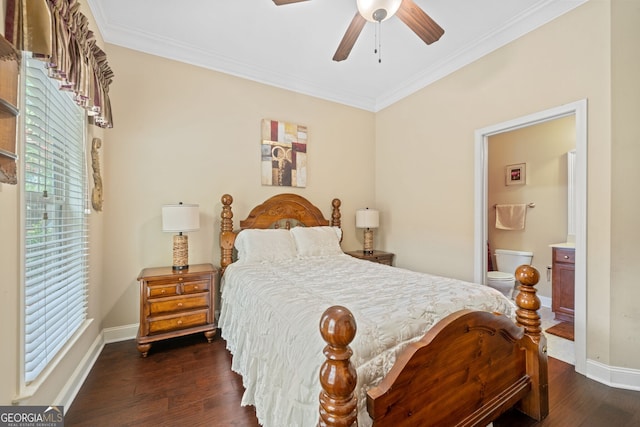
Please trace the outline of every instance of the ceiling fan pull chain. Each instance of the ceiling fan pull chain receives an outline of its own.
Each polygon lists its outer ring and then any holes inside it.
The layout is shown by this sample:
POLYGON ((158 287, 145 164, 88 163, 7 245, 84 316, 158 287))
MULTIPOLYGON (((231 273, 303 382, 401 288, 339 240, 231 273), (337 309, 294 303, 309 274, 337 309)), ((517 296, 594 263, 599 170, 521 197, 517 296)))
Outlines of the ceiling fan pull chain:
POLYGON ((378 62, 381 63, 381 22, 378 22, 377 25, 378 32, 377 41, 377 48, 378 58, 378 62))
POLYGON ((374 54, 378 54, 378 62, 381 63, 381 21, 377 21, 375 25, 375 33, 374 44, 375 42, 374 50, 374 54))
POLYGON ((378 46, 379 44, 378 37, 380 22, 376 22, 375 26, 374 35, 374 54, 377 54, 378 52, 378 46))

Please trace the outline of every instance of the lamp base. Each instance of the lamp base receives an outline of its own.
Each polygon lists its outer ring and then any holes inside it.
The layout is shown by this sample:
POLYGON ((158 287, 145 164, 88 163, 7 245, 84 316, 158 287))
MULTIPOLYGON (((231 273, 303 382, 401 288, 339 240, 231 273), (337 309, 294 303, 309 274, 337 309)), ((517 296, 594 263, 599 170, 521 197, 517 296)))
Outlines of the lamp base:
POLYGON ((364 232, 364 247, 363 252, 366 254, 373 254, 373 232, 370 228, 366 228, 364 232))
POLYGON ((179 270, 188 269, 188 236, 180 234, 178 235, 174 235, 173 240, 173 270, 179 270))

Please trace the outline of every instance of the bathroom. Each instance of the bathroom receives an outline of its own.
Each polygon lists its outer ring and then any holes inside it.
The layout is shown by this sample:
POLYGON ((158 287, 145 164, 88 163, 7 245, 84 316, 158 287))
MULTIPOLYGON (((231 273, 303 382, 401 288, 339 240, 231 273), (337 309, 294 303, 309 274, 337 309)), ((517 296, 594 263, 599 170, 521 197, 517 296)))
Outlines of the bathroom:
POLYGON ((568 152, 576 148, 576 137, 575 114, 563 117, 526 127, 490 136, 488 146, 488 191, 487 204, 489 208, 487 229, 492 266, 496 269, 495 249, 504 249, 533 252, 532 264, 540 273, 541 277, 537 288, 543 307, 551 307, 552 287, 551 279, 552 251, 551 245, 567 242, 573 238, 568 235, 568 152), (496 204, 530 204, 525 210, 524 228, 513 230, 496 229, 496 204))

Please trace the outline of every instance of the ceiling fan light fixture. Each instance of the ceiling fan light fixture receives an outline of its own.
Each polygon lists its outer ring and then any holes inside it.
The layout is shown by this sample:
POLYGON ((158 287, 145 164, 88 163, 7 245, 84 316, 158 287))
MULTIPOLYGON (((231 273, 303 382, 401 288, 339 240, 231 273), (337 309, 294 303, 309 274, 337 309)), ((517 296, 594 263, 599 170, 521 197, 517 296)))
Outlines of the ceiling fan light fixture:
POLYGON ((400 6, 403 0, 357 0, 357 7, 360 15, 368 21, 373 22, 381 22, 390 18, 396 13, 400 6))

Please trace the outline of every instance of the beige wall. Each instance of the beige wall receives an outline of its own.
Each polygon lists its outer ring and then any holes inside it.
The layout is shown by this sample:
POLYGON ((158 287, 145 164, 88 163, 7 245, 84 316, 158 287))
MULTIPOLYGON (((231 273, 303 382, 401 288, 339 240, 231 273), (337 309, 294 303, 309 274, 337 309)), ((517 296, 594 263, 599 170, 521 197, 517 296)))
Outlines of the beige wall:
POLYGON ((616 13, 611 19, 611 1, 591 1, 556 20, 378 113, 376 119, 376 206, 388 215, 380 229, 388 250, 397 252, 397 265, 467 279, 473 279, 474 223, 474 130, 582 99, 588 99, 587 326, 587 357, 593 361, 639 369, 640 342, 635 332, 640 328, 640 315, 631 305, 639 291, 632 269, 638 254, 637 239, 629 239, 629 229, 637 235, 638 199, 629 195, 637 193, 637 168, 630 163, 638 149, 638 106, 637 93, 638 52, 634 51, 638 37, 639 12, 636 1, 613 2, 616 13), (611 71, 612 41, 614 45, 613 71, 623 79, 612 94, 611 71), (630 117, 611 122, 612 95, 617 112, 623 110, 630 117), (617 167, 612 169, 612 153, 617 167))
POLYGON ((355 209, 372 204, 374 197, 374 114, 263 85, 216 72, 114 46, 108 44, 109 61, 117 77, 111 93, 115 111, 115 127, 108 132, 105 150, 105 290, 102 299, 106 327, 138 323, 138 286, 136 278, 142 267, 171 265, 172 234, 161 232, 161 205, 180 201, 200 204, 201 230, 189 234, 189 263, 210 262, 219 264, 218 232, 220 225, 220 198, 225 192, 234 196, 234 224, 248 215, 250 209, 272 195, 282 192, 293 192, 303 195, 319 206, 328 219, 331 212, 331 200, 335 197, 342 198, 343 249, 358 249, 362 238, 354 228, 355 209), (262 186, 260 172, 260 124, 264 117, 308 126, 308 180, 306 188, 262 186))
POLYGON ((640 181, 640 169, 637 164, 640 157, 640 84, 637 79, 640 74, 640 51, 637 46, 640 39, 640 2, 634 0, 612 1, 612 85, 613 99, 611 109, 612 130, 611 141, 612 152, 611 231, 611 365, 638 369, 640 350, 640 309, 638 305, 640 298, 640 286, 636 269, 640 255, 640 227, 637 222, 640 217, 640 200, 638 188, 640 181))
POLYGON ((551 298, 551 282, 547 279, 546 270, 552 261, 552 250, 548 245, 567 241, 567 152, 575 148, 575 115, 565 117, 495 135, 489 137, 488 150, 488 238, 492 253, 497 249, 505 249, 531 251, 534 255, 532 265, 540 271, 541 277, 538 287, 539 295, 551 298), (500 230, 495 227, 495 204, 509 204, 511 203, 535 203, 535 208, 527 208, 525 230, 500 230), (526 163, 526 185, 505 185, 505 166, 519 163, 526 163))

